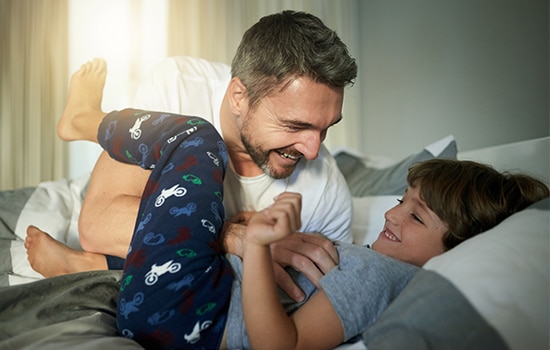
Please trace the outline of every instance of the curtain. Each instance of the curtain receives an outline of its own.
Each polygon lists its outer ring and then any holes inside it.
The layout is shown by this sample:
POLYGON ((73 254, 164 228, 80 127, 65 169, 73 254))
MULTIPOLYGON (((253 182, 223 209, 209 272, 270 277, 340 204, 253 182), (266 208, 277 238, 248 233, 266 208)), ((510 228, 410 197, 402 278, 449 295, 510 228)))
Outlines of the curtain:
MULTIPOLYGON (((359 30, 359 0, 294 0, 290 1, 278 0, 263 1, 241 0, 169 0, 168 54, 172 56, 177 55, 185 55, 199 57, 218 62, 230 63, 244 31, 256 22, 263 16, 287 9, 299 10, 309 12, 319 17, 329 27, 337 32, 359 64, 360 45, 359 30)), ((346 90, 343 111, 344 118, 342 122, 330 129, 325 143, 332 151, 338 147, 348 147, 360 149, 360 143, 363 138, 360 132, 364 123, 362 116, 359 112, 361 87, 358 80, 354 86, 346 90)))
POLYGON ((67 96, 68 66, 67 51, 67 0, 0 0, 0 160, 0 190, 11 189, 35 185, 42 181, 57 179, 67 175, 66 159, 67 155, 66 145, 56 137, 56 123, 62 112, 67 96))

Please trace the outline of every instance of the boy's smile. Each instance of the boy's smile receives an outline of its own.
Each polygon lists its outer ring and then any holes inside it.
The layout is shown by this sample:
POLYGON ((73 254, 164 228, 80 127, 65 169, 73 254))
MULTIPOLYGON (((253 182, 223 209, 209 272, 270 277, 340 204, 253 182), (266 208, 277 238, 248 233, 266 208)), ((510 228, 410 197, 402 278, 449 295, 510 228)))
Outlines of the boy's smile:
POLYGON ((443 236, 448 230, 447 224, 440 219, 433 211, 429 209, 420 195, 420 187, 408 187, 403 198, 396 206, 386 212, 385 217, 386 221, 383 229, 376 241, 372 245, 373 249, 381 253, 402 261, 421 266, 431 258, 444 252, 443 236))

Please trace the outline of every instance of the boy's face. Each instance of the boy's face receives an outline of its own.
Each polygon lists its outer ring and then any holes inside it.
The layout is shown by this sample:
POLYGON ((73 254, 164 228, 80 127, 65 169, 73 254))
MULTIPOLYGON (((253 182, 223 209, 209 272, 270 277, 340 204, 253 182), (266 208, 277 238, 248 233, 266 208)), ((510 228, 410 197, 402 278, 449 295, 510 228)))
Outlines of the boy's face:
POLYGON ((418 185, 417 187, 409 187, 402 198, 397 205, 385 213, 385 225, 377 240, 372 245, 373 249, 381 253, 402 261, 421 266, 425 263, 432 257, 443 253, 445 250, 442 239, 444 234, 448 231, 448 226, 431 210, 427 206, 420 196, 420 189, 418 185))

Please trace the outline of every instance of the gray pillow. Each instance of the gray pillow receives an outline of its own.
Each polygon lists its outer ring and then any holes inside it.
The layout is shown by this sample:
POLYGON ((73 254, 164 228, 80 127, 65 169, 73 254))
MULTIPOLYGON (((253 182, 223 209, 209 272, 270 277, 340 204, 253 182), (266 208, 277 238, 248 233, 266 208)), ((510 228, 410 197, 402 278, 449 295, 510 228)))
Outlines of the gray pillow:
POLYGON ((345 177, 351 193, 353 197, 361 197, 379 195, 402 195, 408 186, 406 180, 409 168, 412 164, 430 159, 436 158, 457 159, 457 148, 456 141, 452 140, 439 154, 435 155, 425 149, 418 153, 409 156, 397 163, 388 167, 381 169, 367 167, 361 158, 344 151, 337 154, 334 157, 340 170, 345 177))

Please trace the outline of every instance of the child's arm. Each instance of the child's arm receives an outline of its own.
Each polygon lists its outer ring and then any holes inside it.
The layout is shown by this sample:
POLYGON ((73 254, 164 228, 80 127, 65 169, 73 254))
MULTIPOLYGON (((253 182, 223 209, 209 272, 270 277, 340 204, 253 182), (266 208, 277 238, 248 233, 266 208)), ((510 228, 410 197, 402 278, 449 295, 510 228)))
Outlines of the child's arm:
POLYGON ((269 244, 282 238, 300 228, 301 195, 293 193, 284 193, 277 197, 274 204, 269 208, 254 215, 251 219, 247 228, 243 259, 243 307, 245 323, 252 347, 260 349, 288 349, 309 347, 314 348, 331 348, 343 342, 343 330, 339 319, 324 292, 320 291, 313 297, 299 310, 289 318, 284 310, 279 299, 270 255, 269 244))

